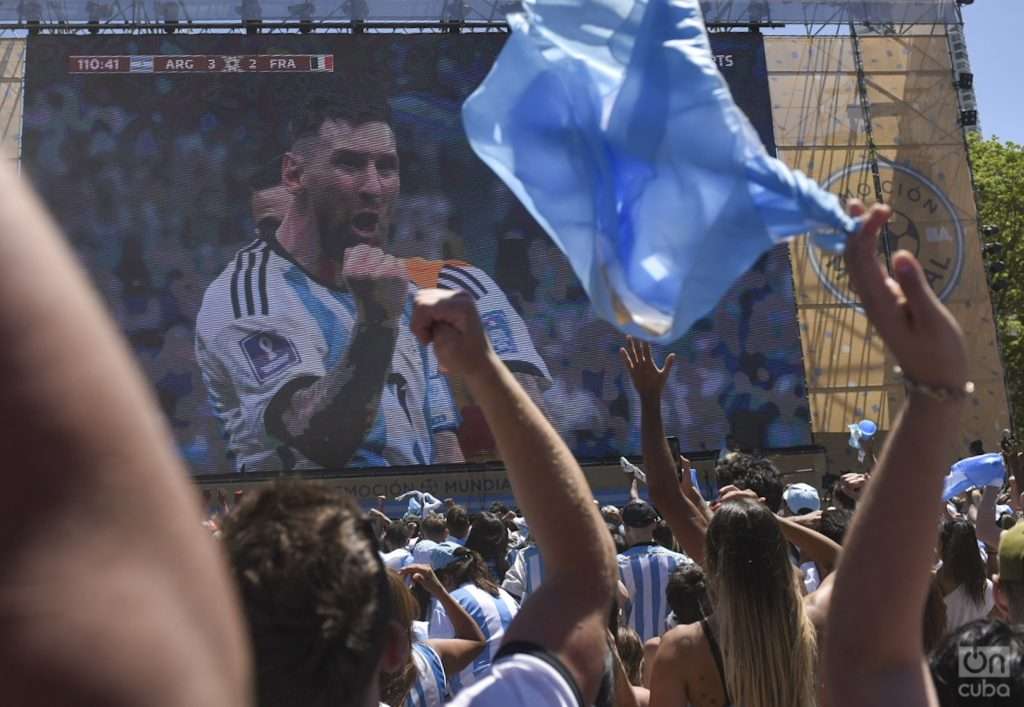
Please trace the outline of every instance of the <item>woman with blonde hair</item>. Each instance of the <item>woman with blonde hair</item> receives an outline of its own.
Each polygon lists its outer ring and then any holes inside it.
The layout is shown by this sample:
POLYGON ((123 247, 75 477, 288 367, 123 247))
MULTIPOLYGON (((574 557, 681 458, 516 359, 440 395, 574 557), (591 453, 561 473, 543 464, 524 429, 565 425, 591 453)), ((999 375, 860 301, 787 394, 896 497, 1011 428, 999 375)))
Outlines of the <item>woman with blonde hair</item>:
POLYGON ((816 682, 818 643, 814 619, 821 614, 832 584, 828 579, 819 592, 803 598, 798 574, 791 560, 787 538, 815 557, 838 552, 838 546, 816 533, 777 516, 756 500, 734 496, 719 507, 706 529, 706 570, 714 614, 695 623, 678 627, 665 634, 655 660, 651 683, 651 705, 718 707, 725 705, 748 707, 813 707, 818 700, 816 682))

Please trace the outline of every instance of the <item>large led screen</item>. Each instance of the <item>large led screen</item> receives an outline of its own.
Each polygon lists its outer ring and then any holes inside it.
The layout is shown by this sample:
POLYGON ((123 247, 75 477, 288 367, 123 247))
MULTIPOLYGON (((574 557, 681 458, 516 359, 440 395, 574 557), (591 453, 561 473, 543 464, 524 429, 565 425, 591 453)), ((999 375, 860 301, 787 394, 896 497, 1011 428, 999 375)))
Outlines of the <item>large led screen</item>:
MULTIPOLYGON (((495 349, 581 459, 601 459, 640 451, 639 402, 617 356, 622 339, 610 325, 596 319, 565 259, 496 177, 472 153, 461 129, 460 104, 482 80, 505 39, 501 34, 40 36, 29 38, 22 165, 60 223, 128 339, 159 398, 183 454, 196 474, 445 464, 495 459, 495 445, 482 415, 458 379, 447 374, 407 329, 411 298, 417 287, 461 288, 473 296, 495 349)), ((685 450, 718 450, 731 434, 743 448, 782 448, 810 443, 809 417, 788 254, 783 246, 766 255, 690 333, 670 347, 679 357, 664 399, 666 424, 685 450)), ((770 107, 762 41, 757 35, 729 34, 714 37, 717 61, 758 131, 771 142, 770 107)))

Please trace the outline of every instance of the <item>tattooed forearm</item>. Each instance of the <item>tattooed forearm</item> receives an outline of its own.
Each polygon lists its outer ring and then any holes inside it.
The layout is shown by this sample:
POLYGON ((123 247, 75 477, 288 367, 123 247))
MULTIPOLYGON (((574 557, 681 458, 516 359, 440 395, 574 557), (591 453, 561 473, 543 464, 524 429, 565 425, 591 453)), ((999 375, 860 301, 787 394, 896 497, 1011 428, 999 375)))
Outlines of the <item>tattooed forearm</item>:
POLYGON ((278 395, 286 398, 268 407, 268 429, 275 434, 282 435, 286 441, 311 460, 327 468, 344 467, 372 427, 377 414, 384 382, 390 369, 398 331, 396 323, 360 324, 355 327, 353 339, 348 351, 336 369, 300 388, 285 389, 278 395))

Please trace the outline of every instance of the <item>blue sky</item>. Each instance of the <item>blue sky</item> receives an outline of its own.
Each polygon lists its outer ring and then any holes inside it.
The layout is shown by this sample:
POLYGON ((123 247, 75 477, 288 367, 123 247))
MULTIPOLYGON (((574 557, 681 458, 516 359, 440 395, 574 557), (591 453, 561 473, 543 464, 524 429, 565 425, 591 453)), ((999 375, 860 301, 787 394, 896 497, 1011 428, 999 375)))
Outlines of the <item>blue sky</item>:
POLYGON ((963 8, 967 46, 974 76, 981 126, 986 137, 997 136, 1003 140, 1024 144, 1024 81, 1021 77, 1020 47, 1024 39, 1024 0, 976 0, 973 4, 963 8))

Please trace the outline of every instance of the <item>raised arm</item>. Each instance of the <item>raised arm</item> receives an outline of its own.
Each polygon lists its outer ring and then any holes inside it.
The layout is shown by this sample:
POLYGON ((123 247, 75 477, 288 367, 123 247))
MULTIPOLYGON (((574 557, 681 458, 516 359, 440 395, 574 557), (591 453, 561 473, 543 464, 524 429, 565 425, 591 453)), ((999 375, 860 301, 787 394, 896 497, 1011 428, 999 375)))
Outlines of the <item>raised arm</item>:
POLYGON ((515 496, 544 559, 546 573, 542 587, 528 599, 507 632, 505 642, 533 642, 557 656, 570 671, 588 701, 595 699, 608 652, 605 637, 605 628, 618 575, 611 538, 592 500, 592 494, 572 454, 492 349, 484 333, 471 296, 461 292, 425 290, 418 294, 412 330, 423 343, 433 342, 439 361, 449 370, 463 375, 472 395, 482 409, 506 465, 515 496))
POLYGON ((447 676, 452 677, 468 666, 486 646, 486 638, 477 624, 461 605, 443 586, 429 565, 408 565, 399 572, 404 577, 411 577, 414 583, 424 588, 444 609, 453 629, 454 637, 449 639, 431 639, 427 642, 438 653, 447 676))
POLYGON ((661 394, 675 360, 675 355, 670 353, 661 369, 654 363, 649 344, 629 337, 626 347, 619 350, 641 400, 642 417, 641 426, 644 463, 652 501, 666 521, 683 550, 697 563, 703 564, 705 539, 707 524, 705 515, 682 491, 676 475, 676 465, 664 433, 661 410, 661 394))
MULTIPOLYGON (((828 639, 825 645, 825 684, 832 707, 900 704, 912 707, 937 704, 924 658, 921 627, 936 539, 936 518, 940 516, 942 483, 952 458, 943 443, 957 437, 962 404, 956 400, 941 401, 921 392, 909 392, 904 408, 893 426, 853 522, 837 569, 828 621, 828 639)), ((960 397, 967 379, 967 359, 961 329, 930 289, 920 266, 910 253, 900 251, 892 257, 894 278, 887 277, 877 258, 877 235, 891 210, 876 206, 871 209, 860 232, 849 240, 846 250, 846 266, 868 318, 911 381, 950 392, 951 399, 960 397)), ((859 203, 851 209, 856 214, 864 212, 859 203)))
POLYGON ((777 520, 783 534, 787 540, 799 549, 803 558, 815 562, 821 570, 823 576, 827 575, 833 571, 840 555, 841 547, 831 539, 812 529, 799 524, 790 519, 777 516, 777 520))
POLYGON ((385 379, 390 369, 402 311, 408 292, 408 277, 405 265, 400 260, 362 243, 345 251, 342 275, 357 303, 357 317, 349 347, 337 366, 319 378, 299 378, 282 388, 268 406, 265 415, 266 428, 274 435, 297 449, 308 458, 328 468, 343 468, 361 444, 376 418, 385 379))
POLYGON ((998 526, 995 515, 997 499, 1001 488, 989 485, 984 488, 981 499, 976 508, 976 517, 975 522, 977 537, 994 550, 998 549, 1003 530, 998 526))
POLYGON ((235 593, 215 543, 200 526, 200 500, 173 449, 172 438, 131 356, 52 224, 25 185, 5 165, 0 167, 0 367, 4 393, 0 398, 0 454, 9 468, 0 502, 0 679, 6 704, 31 705, 81 704, 124 705, 247 705, 250 680, 247 643, 235 593))

